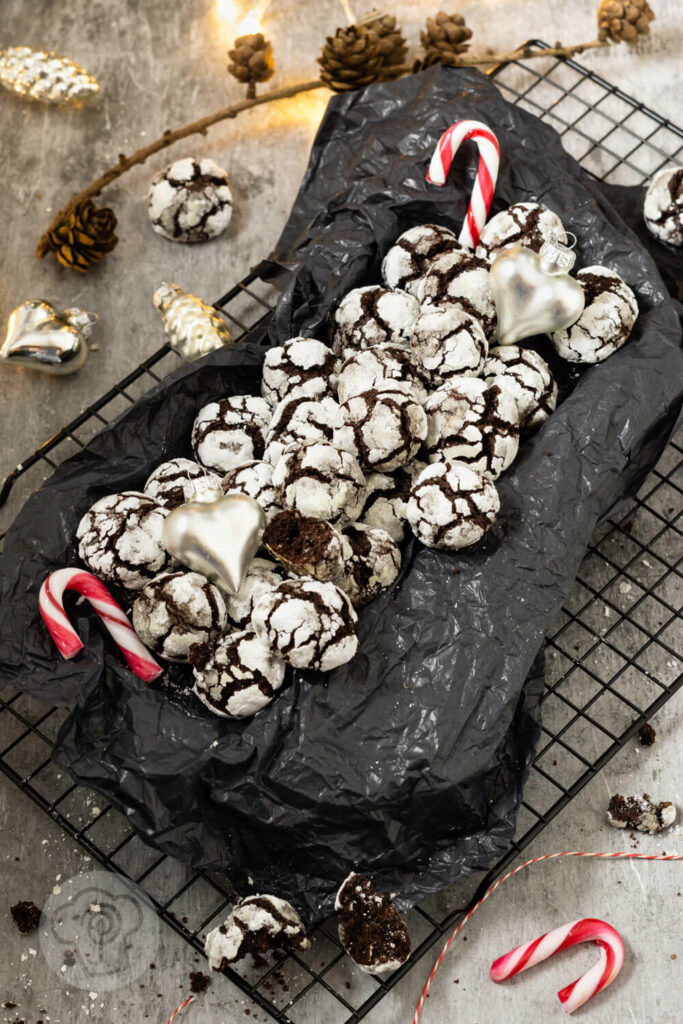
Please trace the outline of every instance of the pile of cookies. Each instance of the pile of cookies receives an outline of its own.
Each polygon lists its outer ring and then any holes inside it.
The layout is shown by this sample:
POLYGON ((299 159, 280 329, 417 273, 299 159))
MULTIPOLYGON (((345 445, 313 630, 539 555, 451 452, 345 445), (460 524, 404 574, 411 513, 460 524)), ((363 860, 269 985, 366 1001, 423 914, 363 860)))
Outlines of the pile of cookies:
MULTIPOLYGON (((476 544, 496 520, 500 502, 494 480, 513 463, 521 438, 544 422, 556 407, 557 388, 546 361, 533 350, 515 346, 495 347, 496 311, 490 288, 490 261, 509 244, 521 244, 538 250, 547 239, 565 234, 558 216, 537 204, 519 203, 490 219, 475 253, 462 248, 450 229, 432 224, 405 231, 382 261, 383 284, 358 287, 343 298, 333 316, 330 345, 311 338, 295 337, 265 354, 260 396, 238 395, 212 401, 199 410, 190 436, 195 461, 178 457, 156 468, 140 491, 102 497, 84 516, 77 530, 80 558, 103 580, 134 591, 133 623, 142 641, 163 658, 193 665, 195 694, 216 714, 233 717, 252 715, 267 704, 283 684, 286 665, 326 672, 350 660, 357 650, 356 611, 393 585, 400 571, 406 527, 427 547, 454 550, 476 544), (267 521, 262 548, 236 597, 222 592, 205 578, 175 565, 162 544, 162 524, 169 512, 187 500, 187 490, 194 482, 217 493, 247 494, 263 507, 267 521)), ((592 266, 577 273, 586 293, 586 308, 578 322, 550 339, 561 356, 574 361, 599 362, 625 342, 639 310, 633 292, 613 271, 592 266)))

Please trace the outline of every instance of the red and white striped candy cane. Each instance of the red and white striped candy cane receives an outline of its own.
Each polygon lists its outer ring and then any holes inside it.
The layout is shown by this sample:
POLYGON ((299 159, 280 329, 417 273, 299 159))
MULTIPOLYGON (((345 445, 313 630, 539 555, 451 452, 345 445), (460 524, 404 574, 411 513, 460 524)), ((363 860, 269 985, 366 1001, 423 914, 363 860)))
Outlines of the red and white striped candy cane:
POLYGON ((150 682, 163 673, 163 669, 153 658, 134 630, 126 614, 110 594, 104 584, 92 574, 83 570, 66 568, 53 572, 42 584, 39 597, 39 610, 53 640, 65 659, 72 659, 84 646, 65 614, 62 597, 65 590, 74 590, 86 597, 101 619, 122 652, 132 671, 144 681, 150 682))
POLYGON ((594 942, 600 949, 600 958, 592 968, 577 980, 558 992, 558 997, 565 1012, 569 1014, 580 1007, 612 982, 621 970, 624 960, 624 946, 619 933, 610 925, 598 919, 588 918, 571 922, 514 949, 500 957, 490 967, 490 978, 497 983, 507 980, 563 950, 582 942, 594 942))
POLYGON ((464 120, 454 124, 444 132, 434 152, 426 178, 427 182, 440 186, 445 184, 452 161, 459 147, 465 140, 472 139, 478 144, 480 156, 476 179, 464 223, 458 241, 465 247, 476 248, 492 202, 496 183, 500 158, 500 149, 496 136, 483 122, 464 120))

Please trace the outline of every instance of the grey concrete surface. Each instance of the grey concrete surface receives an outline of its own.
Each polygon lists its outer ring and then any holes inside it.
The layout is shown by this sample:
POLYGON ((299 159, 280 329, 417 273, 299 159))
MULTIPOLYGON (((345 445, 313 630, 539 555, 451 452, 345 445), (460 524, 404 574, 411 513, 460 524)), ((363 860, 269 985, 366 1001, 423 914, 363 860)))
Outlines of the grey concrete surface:
MULTIPOLYGON (((101 320, 95 340, 98 347, 79 374, 61 381, 0 366, 0 476, 160 345, 162 334, 150 298, 159 280, 168 279, 213 300, 267 253, 285 222, 326 97, 322 92, 251 112, 130 172, 103 196, 118 212, 121 243, 102 268, 83 278, 33 254, 35 242, 62 202, 110 163, 176 125, 240 97, 240 88, 224 74, 225 51, 235 32, 216 17, 213 0, 1 0, 0 45, 27 43, 62 50, 94 72, 103 86, 99 102, 79 112, 45 108, 0 95, 2 189, 0 193, 0 322, 16 304, 35 295, 97 311, 101 320), (173 245, 153 233, 146 219, 144 195, 149 178, 172 157, 196 153, 210 155, 229 171, 236 199, 235 217, 226 236, 201 248, 173 245)), ((424 1024, 530 1024, 560 1017, 553 992, 587 968, 594 954, 586 948, 557 959, 504 987, 487 980, 488 963, 503 950, 581 915, 604 917, 621 930, 627 945, 627 965, 612 989, 581 1013, 594 1024, 675 1024, 680 1018, 682 865, 566 861, 540 866, 510 882, 486 904, 454 946, 438 976, 423 1016, 424 1024)), ((41 905, 94 866, 82 851, 11 785, 0 785, 0 808, 3 825, 0 915, 4 931, 0 1000, 17 1004, 0 1009, 0 1021, 109 1024, 120 1020, 164 1022, 187 993, 189 972, 200 965, 184 942, 165 926, 155 935, 151 913, 142 907, 136 951, 144 972, 113 971, 81 989, 71 984, 69 971, 50 968, 51 950, 12 928, 7 908, 18 899, 33 898, 41 905)), ((680 754, 681 701, 675 699, 657 716, 658 744, 646 752, 631 743, 544 832, 528 854, 569 848, 683 852, 678 826, 661 838, 631 838, 604 827, 604 804, 613 791, 644 792, 682 804, 683 764, 680 754)), ((583 62, 673 120, 682 120, 683 67, 680 56, 683 21, 678 0, 656 0, 653 34, 633 51, 624 47, 584 55, 583 62)), ((578 41, 594 36, 594 1, 475 0, 458 4, 473 29, 476 46, 504 50, 529 37, 578 41)), ((263 20, 275 48, 278 69, 273 86, 310 76, 322 38, 352 15, 359 16, 372 5, 356 0, 273 0, 263 20)), ((265 1019, 224 979, 216 977, 209 991, 179 1019, 214 1024, 265 1019)), ((371 1024, 408 1023, 432 958, 431 953, 368 1018, 371 1024)), ((389 5, 415 44, 420 23, 439 6, 430 0, 403 0, 389 5)), ((314 995, 292 1019, 305 1024, 331 1019, 324 998, 314 995)), ((644 671, 673 679, 682 666, 662 649, 644 671)), ((27 493, 20 486, 0 521, 5 526, 27 493)), ((359 995, 361 981, 350 972, 349 991, 359 995)), ((599 669, 609 664, 609 651, 596 662, 599 669)))

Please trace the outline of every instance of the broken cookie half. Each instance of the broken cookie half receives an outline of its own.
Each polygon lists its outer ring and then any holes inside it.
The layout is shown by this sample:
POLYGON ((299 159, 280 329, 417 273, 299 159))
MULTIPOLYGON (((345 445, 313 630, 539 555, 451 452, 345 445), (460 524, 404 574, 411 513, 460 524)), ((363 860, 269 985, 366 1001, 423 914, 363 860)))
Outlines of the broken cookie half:
POLYGON ((407 960, 411 951, 411 941, 407 927, 391 900, 377 890, 370 879, 353 871, 340 886, 335 902, 335 908, 339 913, 339 937, 348 955, 365 973, 378 974, 395 970, 407 960))

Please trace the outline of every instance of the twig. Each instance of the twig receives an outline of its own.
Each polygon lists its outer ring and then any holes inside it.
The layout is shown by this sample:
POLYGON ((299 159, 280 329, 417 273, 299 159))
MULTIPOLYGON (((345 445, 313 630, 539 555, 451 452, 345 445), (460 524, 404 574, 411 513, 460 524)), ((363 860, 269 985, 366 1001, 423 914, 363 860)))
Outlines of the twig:
POLYGON ((58 227, 68 213, 81 202, 97 195, 108 185, 132 167, 143 163, 152 155, 182 139, 195 134, 205 134, 210 127, 223 120, 234 118, 244 111, 273 101, 289 98, 301 93, 327 87, 321 80, 300 83, 264 93, 254 97, 249 97, 188 124, 173 131, 167 130, 157 140, 128 156, 121 155, 118 162, 71 199, 64 208, 59 211, 47 231, 41 236, 37 248, 37 256, 42 258, 50 250, 49 233, 58 227))
POLYGON ((588 49, 609 47, 610 43, 606 41, 595 40, 590 42, 566 46, 560 46, 544 49, 536 49, 526 45, 512 52, 475 55, 464 55, 455 58, 455 66, 477 66, 503 63, 518 60, 547 57, 569 57, 575 54, 579 54, 588 49))

